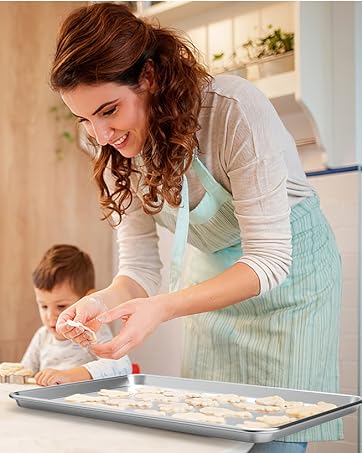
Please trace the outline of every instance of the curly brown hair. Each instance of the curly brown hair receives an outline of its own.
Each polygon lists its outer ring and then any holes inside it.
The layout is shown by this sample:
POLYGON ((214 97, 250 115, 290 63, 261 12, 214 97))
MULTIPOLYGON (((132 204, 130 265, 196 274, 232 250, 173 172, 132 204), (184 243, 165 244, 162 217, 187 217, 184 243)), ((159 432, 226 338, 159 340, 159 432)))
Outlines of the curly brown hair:
MULTIPOLYGON (((143 195, 143 206, 146 213, 155 214, 160 212, 165 201, 174 208, 181 204, 182 177, 192 162, 193 151, 197 145, 196 133, 199 129, 198 117, 201 109, 203 89, 210 83, 211 77, 197 59, 198 53, 192 43, 173 30, 161 27, 136 17, 125 5, 112 3, 97 3, 74 10, 65 20, 58 35, 56 51, 51 71, 51 87, 57 91, 68 91, 81 84, 95 85, 112 82, 138 89, 146 62, 153 60, 155 81, 157 88, 151 99, 149 110, 149 133, 141 153, 146 172, 144 184, 147 189, 143 195)), ((109 219, 112 213, 117 213, 119 217, 117 224, 121 222, 122 216, 132 201, 130 176, 132 172, 138 173, 131 159, 124 157, 108 143, 99 150, 94 162, 94 177, 100 190, 100 202, 104 212, 104 219, 109 219), (116 186, 112 194, 103 176, 108 164, 116 186)))

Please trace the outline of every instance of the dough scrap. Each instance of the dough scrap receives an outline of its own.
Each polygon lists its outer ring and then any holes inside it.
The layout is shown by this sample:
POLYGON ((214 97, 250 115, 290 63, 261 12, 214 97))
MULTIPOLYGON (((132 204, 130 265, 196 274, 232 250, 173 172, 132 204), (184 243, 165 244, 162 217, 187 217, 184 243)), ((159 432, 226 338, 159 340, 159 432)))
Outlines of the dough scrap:
POLYGON ((91 329, 80 322, 78 321, 70 320, 70 319, 66 321, 67 324, 73 327, 80 327, 84 329, 86 331, 90 333, 92 337, 90 341, 91 341, 91 344, 93 344, 97 342, 97 338, 95 332, 91 329))

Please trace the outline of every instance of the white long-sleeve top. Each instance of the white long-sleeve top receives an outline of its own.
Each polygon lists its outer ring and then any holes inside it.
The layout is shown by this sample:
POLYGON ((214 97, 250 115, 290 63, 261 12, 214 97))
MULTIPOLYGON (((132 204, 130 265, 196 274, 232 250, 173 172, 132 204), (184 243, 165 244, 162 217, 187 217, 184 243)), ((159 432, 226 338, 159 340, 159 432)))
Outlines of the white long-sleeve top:
MULTIPOLYGON (((127 355, 118 360, 104 359, 100 359, 89 351, 88 348, 84 348, 76 344, 69 340, 59 341, 43 326, 36 331, 21 361, 24 367, 32 369, 34 373, 47 368, 52 368, 60 370, 65 370, 76 367, 83 366, 88 370, 93 379, 97 379, 118 376, 131 373, 131 363, 127 355)), ((105 343, 112 340, 112 334, 108 326, 104 325, 100 329, 96 334, 98 343, 105 343)))
MULTIPOLYGON (((261 293, 268 291, 281 283, 288 274, 292 256, 290 214, 290 208, 306 197, 312 196, 314 192, 308 182, 301 165, 294 140, 284 126, 270 101, 252 83, 237 76, 217 76, 205 96, 199 118, 201 129, 197 134, 200 150, 198 156, 213 176, 232 196, 235 210, 234 214, 238 221, 244 255, 238 260, 253 268, 259 278, 261 293)), ((144 213, 139 192, 118 227, 117 236, 119 255, 119 275, 129 276, 139 283, 149 295, 156 294, 159 288, 161 264, 158 251, 158 238, 154 218, 144 213)), ((204 190, 192 168, 187 173, 189 188, 190 209, 194 208, 204 196, 204 190)))

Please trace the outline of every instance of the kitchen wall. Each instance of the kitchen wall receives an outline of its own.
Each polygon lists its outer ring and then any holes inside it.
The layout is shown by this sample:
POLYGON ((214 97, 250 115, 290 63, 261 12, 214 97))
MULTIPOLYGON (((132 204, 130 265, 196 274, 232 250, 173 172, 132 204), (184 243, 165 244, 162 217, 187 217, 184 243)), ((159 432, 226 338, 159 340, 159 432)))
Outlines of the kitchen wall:
POLYGON ((32 290, 31 273, 46 249, 55 243, 69 243, 77 245, 90 253, 95 263, 98 287, 105 286, 112 278, 112 232, 107 223, 101 222, 96 189, 91 179, 91 168, 89 158, 73 144, 58 137, 66 130, 72 130, 72 123, 57 121, 49 109, 60 104, 58 97, 50 90, 48 83, 49 67, 55 44, 55 37, 59 22, 71 10, 81 4, 76 2, 0 2, 0 40, 1 44, 0 61, 0 112, 1 159, 0 172, 0 207, 1 211, 0 236, 0 361, 19 361, 31 337, 40 324, 32 290))

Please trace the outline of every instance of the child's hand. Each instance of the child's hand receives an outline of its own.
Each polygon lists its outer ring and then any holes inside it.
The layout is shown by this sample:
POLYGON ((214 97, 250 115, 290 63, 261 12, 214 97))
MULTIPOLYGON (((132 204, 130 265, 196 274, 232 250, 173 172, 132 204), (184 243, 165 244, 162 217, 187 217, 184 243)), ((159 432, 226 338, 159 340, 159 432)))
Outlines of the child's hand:
POLYGON ((85 367, 80 367, 67 370, 60 370, 49 368, 42 370, 35 375, 35 379, 37 384, 42 386, 46 386, 66 383, 79 381, 92 379, 92 377, 88 371, 85 367))
POLYGON ((80 322, 94 331, 98 331, 102 324, 94 318, 109 309, 104 302, 104 296, 102 292, 98 292, 84 297, 64 311, 59 315, 56 326, 57 332, 66 338, 85 347, 90 345, 92 341, 92 337, 91 334, 81 327, 72 327, 67 322, 68 320, 72 320, 80 322))

